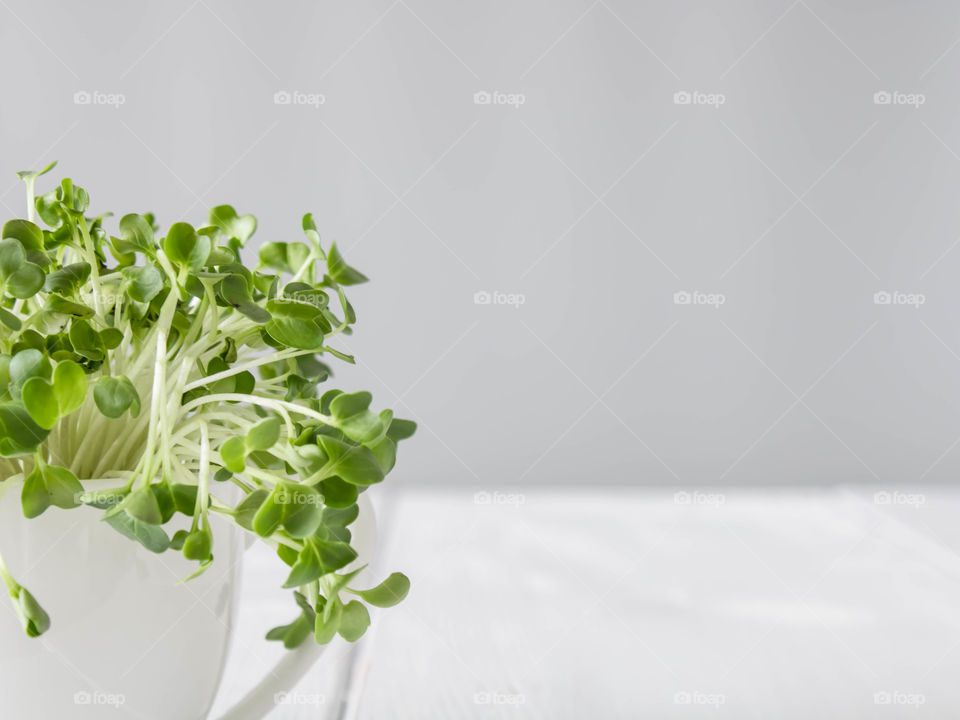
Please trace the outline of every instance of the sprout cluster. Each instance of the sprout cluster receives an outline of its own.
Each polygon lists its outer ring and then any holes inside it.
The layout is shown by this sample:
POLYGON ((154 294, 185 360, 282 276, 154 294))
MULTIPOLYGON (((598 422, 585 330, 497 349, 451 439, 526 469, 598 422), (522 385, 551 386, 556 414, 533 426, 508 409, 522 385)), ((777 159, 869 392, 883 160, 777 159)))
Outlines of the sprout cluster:
MULTIPOLYGON (((98 507, 108 525, 153 552, 175 551, 198 563, 192 579, 211 566, 215 547, 209 513, 217 514, 270 544, 290 570, 284 587, 293 588, 300 615, 290 624, 272 629, 266 637, 294 648, 312 634, 317 643, 327 643, 337 634, 354 642, 370 624, 367 604, 386 608, 401 601, 410 587, 406 576, 395 572, 377 587, 364 591, 350 585, 359 571, 338 573, 356 560, 349 527, 358 516, 358 494, 382 480, 396 462, 397 443, 413 434, 415 423, 371 410, 369 392, 318 391, 330 374, 327 357, 353 362, 353 358, 329 345, 338 334, 349 334, 357 317, 343 290, 368 279, 345 262, 335 243, 324 249, 311 214, 301 221, 306 242, 264 242, 256 269, 244 266, 239 252, 257 228, 256 219, 225 205, 211 208, 206 226, 176 222, 162 235, 151 213, 122 215, 116 236, 107 231, 108 214, 90 217, 88 192, 67 178, 47 194, 35 196, 35 181, 53 167, 19 174, 27 187, 28 218, 6 221, 0 238, 0 485, 20 483, 23 516, 34 519, 49 508, 98 507), (110 490, 89 487, 91 480, 109 480, 110 490), (242 492, 216 492, 229 484, 242 492)), ((36 637, 49 627, 50 619, 30 593, 15 580, 0 559, 0 573, 28 634, 36 637)))

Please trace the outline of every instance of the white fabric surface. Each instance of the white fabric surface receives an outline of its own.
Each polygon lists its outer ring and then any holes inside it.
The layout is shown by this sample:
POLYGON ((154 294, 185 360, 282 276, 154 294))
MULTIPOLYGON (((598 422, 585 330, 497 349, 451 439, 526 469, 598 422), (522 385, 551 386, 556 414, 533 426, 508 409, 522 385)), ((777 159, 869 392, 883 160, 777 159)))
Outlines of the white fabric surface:
MULTIPOLYGON (((415 490, 398 493, 379 512, 388 521, 380 571, 402 570, 412 578, 413 590, 403 606, 373 613, 374 627, 351 659, 340 645, 294 690, 294 703, 322 696, 320 705, 281 704, 270 719, 340 717, 366 720, 450 718, 841 718, 957 718, 960 712, 960 574, 959 493, 943 488, 873 498, 875 490, 715 490, 676 496, 672 490, 574 492, 532 488, 520 496, 415 490), (352 700, 341 705, 340 686, 352 700)), ((275 591, 283 575, 269 555, 255 549, 247 565, 245 602, 219 708, 241 692, 244 677, 256 677, 279 650, 260 639, 271 623, 292 613, 285 595, 275 591)))

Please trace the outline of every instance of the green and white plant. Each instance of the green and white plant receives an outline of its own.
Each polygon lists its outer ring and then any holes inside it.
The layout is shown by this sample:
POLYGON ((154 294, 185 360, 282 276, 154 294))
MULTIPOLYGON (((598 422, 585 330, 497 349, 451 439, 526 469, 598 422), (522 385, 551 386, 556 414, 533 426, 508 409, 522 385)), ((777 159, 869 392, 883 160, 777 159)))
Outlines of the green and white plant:
MULTIPOLYGON (((403 600, 409 588, 408 578, 396 572, 372 590, 353 586, 358 571, 341 572, 356 559, 349 527, 358 515, 358 496, 393 470, 398 442, 414 434, 415 423, 370 410, 371 393, 317 389, 329 377, 328 356, 353 363, 353 358, 330 344, 339 334, 348 335, 357 317, 343 290, 368 278, 346 263, 335 243, 325 249, 311 215, 303 216, 304 242, 266 242, 260 248, 257 268, 244 266, 240 250, 258 227, 255 218, 223 205, 211 209, 204 227, 175 222, 162 237, 151 213, 122 215, 115 236, 107 230, 109 214, 88 217, 88 192, 67 178, 47 194, 35 195, 35 181, 54 166, 19 174, 27 189, 28 217, 5 222, 0 241, 0 489, 20 483, 23 516, 33 519, 51 508, 98 507, 108 525, 156 554, 174 550, 199 563, 190 580, 213 563, 215 544, 210 518, 214 513, 270 544, 290 570, 284 587, 293 588, 300 613, 292 623, 272 629, 266 637, 294 648, 312 634, 317 643, 328 643, 338 634, 350 642, 360 638, 371 621, 365 604, 386 608, 403 600), (239 502, 227 502, 227 485, 240 489, 239 502)), ((34 597, 14 579, 0 557, 0 573, 28 635, 37 636, 48 630, 51 620, 34 597)))

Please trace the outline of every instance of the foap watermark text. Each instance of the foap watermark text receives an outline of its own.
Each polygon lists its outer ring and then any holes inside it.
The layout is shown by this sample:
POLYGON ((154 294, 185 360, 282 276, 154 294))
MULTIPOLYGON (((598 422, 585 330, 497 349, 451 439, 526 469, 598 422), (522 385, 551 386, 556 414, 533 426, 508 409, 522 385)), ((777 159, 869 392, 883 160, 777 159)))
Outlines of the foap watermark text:
POLYGON ((124 94, 120 93, 112 93, 93 90, 94 91, 81 90, 73 93, 73 101, 75 105, 91 105, 112 107, 117 109, 126 103, 126 98, 124 94))
POLYGON ((907 493, 899 491, 880 491, 874 494, 874 503, 878 505, 889 506, 905 506, 917 509, 926 504, 926 495, 919 493, 907 493))
POLYGON ((475 305, 503 305, 518 308, 526 303, 526 296, 521 293, 508 293, 497 291, 491 291, 481 290, 474 293, 473 298, 475 305))
POLYGON ((521 93, 506 93, 498 91, 476 91, 473 96, 473 101, 475 105, 500 105, 509 106, 517 109, 526 102, 526 96, 521 93))
POLYGON ((324 94, 316 93, 311 93, 295 90, 282 90, 274 93, 273 98, 274 105, 287 105, 312 107, 317 109, 326 103, 326 98, 324 94))
POLYGON ((673 302, 677 305, 699 305, 712 307, 718 309, 726 302, 726 295, 719 293, 707 293, 699 291, 678 291, 673 294, 673 302))
POLYGON ((474 504, 479 505, 492 505, 513 507, 518 508, 527 502, 524 494, 520 493, 510 493, 498 491, 480 491, 474 494, 473 499, 474 504))
POLYGON ((873 102, 877 105, 904 105, 918 108, 926 103, 926 96, 921 93, 906 93, 898 91, 884 91, 875 92, 873 96, 873 102))
POLYGON ((918 308, 926 303, 926 295, 919 293, 909 293, 895 290, 891 291, 879 291, 874 293, 873 298, 874 305, 881 305, 908 306, 918 308))
POLYGON ((675 105, 696 105, 713 107, 717 109, 726 103, 726 96, 721 93, 708 93, 694 90, 690 91, 683 90, 673 93, 673 101, 675 105))

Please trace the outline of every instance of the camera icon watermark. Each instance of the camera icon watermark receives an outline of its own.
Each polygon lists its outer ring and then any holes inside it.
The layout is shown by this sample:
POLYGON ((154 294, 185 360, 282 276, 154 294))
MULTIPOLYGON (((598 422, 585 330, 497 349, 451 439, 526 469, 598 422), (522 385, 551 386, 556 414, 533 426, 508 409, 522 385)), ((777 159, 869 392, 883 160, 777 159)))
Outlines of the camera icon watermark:
POLYGON ((276 105, 287 105, 312 107, 317 109, 326 103, 326 95, 318 93, 309 93, 296 90, 289 91, 285 90, 281 90, 274 93, 272 102, 276 105))
POLYGON ((521 293, 506 293, 498 291, 491 291, 481 290, 475 292, 473 296, 474 305, 500 305, 513 307, 517 309, 526 303, 526 296, 521 293))
POLYGON ((726 303, 726 295, 719 293, 706 293, 698 291, 678 291, 673 294, 673 301, 675 305, 699 305, 712 307, 716 309, 726 303))
POLYGON ((718 109, 727 102, 726 96, 721 93, 707 93, 695 90, 691 91, 682 90, 673 93, 673 103, 676 105, 699 105, 712 107, 718 109))
POLYGON ((521 93, 506 93, 498 91, 488 91, 483 90, 473 93, 473 101, 475 105, 503 105, 512 107, 517 109, 526 102, 526 96, 521 93))
POLYGON ((875 305, 911 306, 917 309, 926 303, 926 295, 919 293, 910 293, 899 291, 885 291, 878 291, 873 294, 873 301, 875 305))
POLYGON ((876 505, 887 506, 906 506, 918 509, 926 503, 926 496, 921 493, 907 493, 899 491, 879 491, 874 494, 873 498, 876 505))
POLYGON ((108 106, 117 109, 126 103, 126 98, 124 94, 120 93, 110 93, 98 91, 79 90, 73 94, 73 103, 76 105, 85 105, 108 106))
POLYGON ((875 105, 902 105, 911 106, 917 109, 926 102, 926 96, 921 93, 906 93, 898 91, 878 91, 873 94, 873 101, 875 105))

